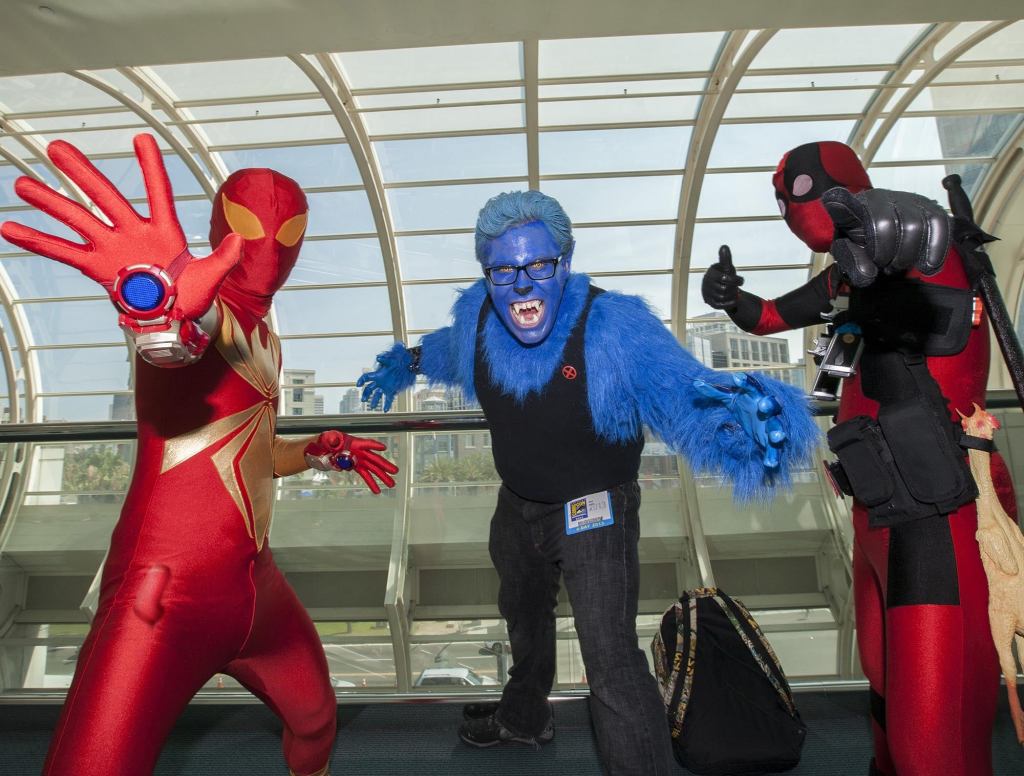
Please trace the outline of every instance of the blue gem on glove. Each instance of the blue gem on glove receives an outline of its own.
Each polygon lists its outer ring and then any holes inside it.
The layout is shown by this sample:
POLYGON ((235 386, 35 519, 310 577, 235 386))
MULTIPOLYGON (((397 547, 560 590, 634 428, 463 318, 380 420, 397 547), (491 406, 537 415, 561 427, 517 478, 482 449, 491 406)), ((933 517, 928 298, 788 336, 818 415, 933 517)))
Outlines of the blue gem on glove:
POLYGON ((354 462, 350 453, 342 453, 334 460, 339 469, 346 471, 351 470, 354 466, 354 462))
POLYGON ((137 272, 131 274, 125 279, 120 288, 121 295, 126 303, 136 310, 147 311, 152 310, 160 306, 165 297, 165 289, 163 284, 152 274, 148 272, 137 272))

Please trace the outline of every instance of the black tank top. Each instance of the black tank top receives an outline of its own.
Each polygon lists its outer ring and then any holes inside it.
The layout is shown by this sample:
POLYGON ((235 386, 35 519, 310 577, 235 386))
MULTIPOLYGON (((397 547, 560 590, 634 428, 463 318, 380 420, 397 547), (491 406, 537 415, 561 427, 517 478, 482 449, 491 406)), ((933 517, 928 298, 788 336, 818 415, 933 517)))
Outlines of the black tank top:
POLYGON ((492 382, 484 353, 483 340, 484 325, 494 310, 490 298, 485 299, 478 319, 474 369, 474 382, 478 400, 489 422, 495 466, 505 485, 520 497, 533 501, 556 503, 604 490, 637 478, 644 441, 642 435, 623 444, 611 443, 598 437, 594 429, 588 398, 584 342, 586 324, 593 300, 604 291, 591 285, 586 303, 567 341, 562 357, 545 386, 539 392, 530 392, 520 404, 492 382))

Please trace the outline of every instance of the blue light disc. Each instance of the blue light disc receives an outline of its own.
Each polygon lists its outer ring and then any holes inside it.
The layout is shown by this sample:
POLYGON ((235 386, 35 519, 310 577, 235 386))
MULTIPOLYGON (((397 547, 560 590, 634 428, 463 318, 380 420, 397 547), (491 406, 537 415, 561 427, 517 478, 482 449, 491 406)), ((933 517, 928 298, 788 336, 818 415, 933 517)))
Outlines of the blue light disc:
POLYGON ((137 310, 148 311, 157 308, 163 301, 165 297, 165 287, 155 276, 147 272, 137 272, 126 277, 120 288, 121 294, 126 303, 137 310))

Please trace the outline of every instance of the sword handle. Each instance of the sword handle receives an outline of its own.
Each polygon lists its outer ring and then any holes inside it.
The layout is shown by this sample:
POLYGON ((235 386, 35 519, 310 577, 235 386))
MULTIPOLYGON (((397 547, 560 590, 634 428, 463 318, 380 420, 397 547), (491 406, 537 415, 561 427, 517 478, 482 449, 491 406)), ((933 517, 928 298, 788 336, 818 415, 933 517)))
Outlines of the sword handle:
POLYGON ((964 219, 972 224, 975 224, 972 204, 962 186, 962 180, 960 175, 954 173, 943 178, 942 183, 943 187, 947 192, 951 211, 954 217, 964 219))

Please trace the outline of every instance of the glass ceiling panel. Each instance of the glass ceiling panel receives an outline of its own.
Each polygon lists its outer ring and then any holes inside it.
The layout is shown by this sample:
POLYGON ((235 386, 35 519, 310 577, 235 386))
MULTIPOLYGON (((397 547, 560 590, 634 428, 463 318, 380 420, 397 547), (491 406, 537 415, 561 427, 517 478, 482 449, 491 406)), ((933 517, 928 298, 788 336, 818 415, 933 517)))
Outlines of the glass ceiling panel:
POLYGON ((916 112, 948 111, 1018 109, 1024 108, 1024 83, 995 83, 990 85, 940 86, 924 89, 910 104, 907 111, 916 112))
POLYGON ((309 218, 306 235, 319 235, 375 233, 376 228, 369 202, 365 191, 311 193, 307 195, 309 206, 309 218))
MULTIPOLYGON (((99 130, 70 133, 41 133, 34 136, 44 145, 54 140, 62 139, 70 141, 80 150, 89 157, 102 154, 121 154, 132 151, 134 137, 142 131, 150 131, 150 127, 142 125, 127 129, 113 129, 107 128, 99 130)), ((170 152, 170 146, 160 135, 154 135, 159 147, 166 153, 170 152)))
POLYGON ((669 320, 671 311, 671 273, 663 275, 637 276, 609 276, 599 278, 596 282, 601 288, 614 291, 641 296, 650 304, 655 314, 662 320, 669 320))
POLYGON ((168 86, 177 101, 187 101, 225 99, 254 96, 290 94, 307 94, 315 90, 312 84, 292 62, 285 58, 258 59, 157 66, 149 69, 168 86))
POLYGON ((854 125, 854 121, 845 120, 841 121, 819 121, 746 124, 724 124, 720 126, 709 158, 708 166, 713 168, 743 166, 770 166, 774 168, 785 153, 795 147, 808 142, 831 140, 846 142, 854 125))
POLYGON ((33 151, 26 148, 23 144, 12 137, 8 136, 0 136, 0 148, 19 159, 26 160, 31 160, 36 158, 33 151))
POLYGON ((407 323, 409 330, 433 330, 449 324, 449 312, 457 297, 457 290, 468 287, 466 283, 457 284, 406 285, 403 290, 405 297, 407 323))
POLYGON ((499 104, 482 106, 414 109, 373 112, 362 112, 361 117, 370 135, 385 135, 463 131, 525 127, 525 110, 523 104, 499 104))
POLYGON ((66 296, 100 296, 105 292, 99 285, 68 265, 35 255, 31 256, 4 258, 0 264, 10 280, 18 299, 47 298, 66 296))
POLYGON ((52 133, 66 133, 69 141, 74 142, 73 134, 83 129, 99 129, 115 126, 131 125, 149 128, 143 120, 133 113, 123 110, 109 113, 93 113, 47 117, 34 117, 23 121, 35 131, 52 133))
POLYGON ((524 182, 500 182, 494 183, 388 189, 387 196, 396 231, 410 231, 464 228, 474 228, 479 211, 489 198, 504 191, 523 190, 528 187, 524 182))
POLYGON ((53 74, 0 78, 0 110, 18 114, 27 113, 107 108, 121 105, 117 101, 78 79, 62 73, 53 74))
MULTIPOLYGON (((147 197, 137 159, 133 156, 129 157, 93 159, 95 166, 115 184, 120 192, 128 199, 142 198, 147 197)), ((199 181, 176 153, 166 153, 163 158, 175 195, 183 195, 204 194, 199 181)))
POLYGON ((341 65, 351 87, 355 89, 516 80, 522 80, 522 65, 521 44, 517 42, 481 44, 344 53, 334 55, 341 65))
MULTIPOLYGON (((663 269, 671 269, 672 265, 676 227, 672 225, 645 225, 618 227, 587 227, 574 229, 575 245, 572 270, 587 273, 663 269)), ((601 285, 604 279, 596 281, 601 285)))
MULTIPOLYGON (((13 190, 14 181, 24 173, 19 168, 13 165, 5 163, 0 163, 0 207, 23 206, 24 202, 16 196, 13 190)), ((44 166, 37 164, 29 164, 30 168, 39 175, 42 180, 51 185, 58 185, 52 174, 44 166)))
POLYGON ((870 167, 869 172, 873 185, 878 188, 911 191, 933 199, 948 209, 948 195, 941 185, 941 180, 947 175, 954 173, 961 175, 964 188, 969 196, 973 196, 982 175, 988 166, 987 162, 975 164, 943 164, 890 167, 870 167))
POLYGON ((679 169, 684 167, 692 129, 687 127, 644 128, 549 132, 541 132, 539 138, 540 174, 545 175, 598 172, 610 172, 679 169))
POLYGON ((664 97, 634 97, 620 96, 597 100, 577 100, 544 102, 539 104, 539 122, 541 126, 611 123, 629 123, 690 120, 694 119, 700 103, 700 96, 664 97))
POLYGON ((285 99, 262 99, 254 98, 251 102, 205 105, 196 105, 183 110, 184 115, 195 123, 207 122, 212 119, 247 119, 285 114, 304 114, 331 113, 323 98, 318 97, 314 99, 289 100, 285 99))
POLYGON ((823 87, 840 87, 880 85, 888 73, 881 71, 856 71, 813 73, 794 73, 779 75, 757 75, 755 69, 751 68, 748 75, 744 75, 740 82, 737 94, 746 89, 811 89, 823 87))
POLYGON ((1024 22, 1019 21, 995 33, 966 52, 959 58, 963 61, 993 60, 1002 59, 1021 59, 1024 51, 1024 22))
POLYGON ((439 106, 475 102, 520 101, 525 100, 525 91, 523 87, 501 87, 486 89, 466 89, 427 91, 357 95, 354 99, 359 110, 393 107, 428 106, 439 106))
POLYGON ((722 174, 709 174, 703 179, 696 217, 701 218, 712 218, 746 216, 778 216, 778 209, 771 180, 773 173, 765 171, 722 174))
POLYGON ((972 35, 986 26, 989 22, 981 21, 975 21, 971 22, 963 22, 959 24, 948 34, 936 43, 933 52, 933 57, 936 61, 941 59, 955 47, 972 35))
MULTIPOLYGON (((369 337, 318 338, 312 339, 282 339, 283 369, 315 370, 315 376, 306 382, 326 383, 355 382, 364 370, 374 367, 376 355, 388 349, 393 342, 394 337, 369 337)), ((336 402, 333 407, 325 405, 324 412, 329 413, 339 412, 336 402)))
POLYGON ((646 94, 661 94, 675 92, 687 92, 704 93, 707 82, 707 77, 683 79, 664 79, 637 81, 622 81, 557 84, 539 84, 539 95, 540 99, 631 95, 646 94))
POLYGON ((543 191, 559 200, 571 220, 575 223, 675 219, 678 215, 678 206, 682 183, 682 175, 670 175, 629 178, 600 178, 581 180, 555 180, 542 182, 541 187, 543 191))
POLYGON ((527 177, 527 153, 526 134, 510 134, 386 141, 373 143, 384 183, 439 180, 469 178, 527 177))
POLYGON ((336 333, 391 330, 390 305, 386 287, 363 287, 344 289, 281 290, 275 295, 274 306, 278 323, 278 333, 283 335, 302 334, 336 333), (310 310, 330 311, 328 315, 310 315, 310 310))
POLYGON ((1013 65, 1007 64, 981 67, 955 67, 951 66, 944 69, 934 78, 933 84, 965 82, 997 82, 1005 85, 1017 81, 1024 80, 1024 65, 1013 65))
POLYGON ((481 272, 480 266, 475 257, 474 234, 465 234, 408 236, 396 238, 402 277, 406 280, 421 280, 437 278, 477 277, 481 272))
POLYGON ((539 46, 539 77, 543 79, 593 75, 640 74, 662 72, 697 72, 710 71, 717 53, 724 39, 724 33, 718 32, 553 40, 541 40, 539 46))
POLYGON ((27 319, 33 343, 37 345, 112 343, 124 341, 124 335, 117 326, 117 313, 106 298, 93 301, 84 301, 29 303, 20 305, 27 319))
POLYGON ((127 347, 44 350, 35 351, 39 362, 39 373, 41 384, 38 388, 41 392, 90 392, 106 390, 115 391, 123 390, 129 387, 129 359, 127 347))
POLYGON ((755 118, 761 116, 786 116, 848 114, 861 113, 875 93, 874 89, 857 90, 844 89, 840 90, 782 91, 734 94, 730 100, 724 118, 755 118))
POLYGON ((209 123, 201 125, 210 145, 253 145, 263 143, 289 142, 294 143, 314 140, 343 138, 341 128, 333 115, 312 116, 209 123))
MULTIPOLYGON (((176 211, 183 230, 189 242, 207 241, 209 237, 212 208, 210 201, 204 198, 197 200, 176 200, 175 205, 176 211)), ((144 214, 148 208, 144 205, 136 205, 137 209, 144 214)))
POLYGON ((379 238, 368 238, 337 240, 304 240, 298 261, 290 274, 287 287, 306 285, 334 284, 360 282, 382 282, 386 280, 379 238))
MULTIPOLYGON (((748 266, 810 263, 811 252, 790 230, 783 220, 777 217, 771 220, 751 222, 719 223, 697 223, 694 227, 690 264, 691 268, 705 268, 718 261, 718 251, 720 246, 729 244, 736 266, 748 266)), ((764 196, 771 197, 771 190, 762 192, 764 196)))
POLYGON ((937 159, 975 156, 988 157, 997 153, 1007 136, 1017 125, 1021 118, 1020 114, 991 114, 970 116, 908 117, 897 121, 881 145, 875 157, 875 162, 937 159))
POLYGON ((305 146, 245 149, 218 152, 229 171, 250 167, 267 167, 278 171, 293 178, 306 188, 314 187, 362 184, 362 180, 351 150, 347 144, 330 143, 305 146))
POLYGON ((753 60, 751 67, 755 69, 778 68, 805 68, 809 66, 871 65, 896 63, 911 44, 927 29, 927 25, 887 25, 877 26, 817 28, 811 29, 784 29, 775 34, 753 60))

